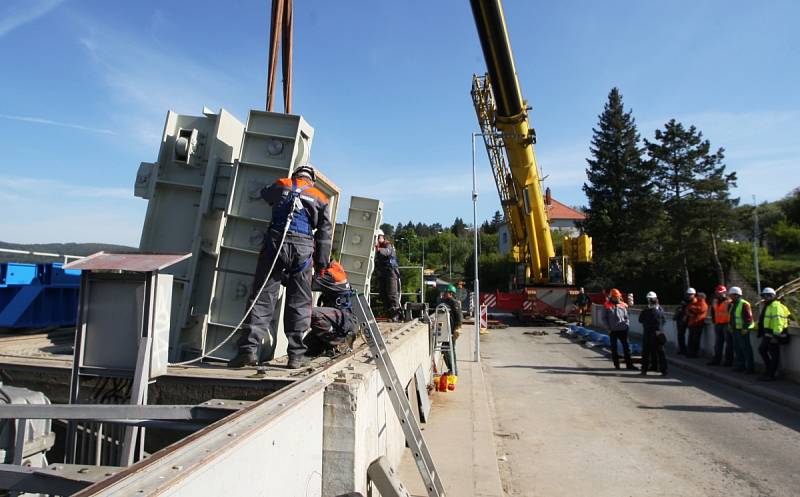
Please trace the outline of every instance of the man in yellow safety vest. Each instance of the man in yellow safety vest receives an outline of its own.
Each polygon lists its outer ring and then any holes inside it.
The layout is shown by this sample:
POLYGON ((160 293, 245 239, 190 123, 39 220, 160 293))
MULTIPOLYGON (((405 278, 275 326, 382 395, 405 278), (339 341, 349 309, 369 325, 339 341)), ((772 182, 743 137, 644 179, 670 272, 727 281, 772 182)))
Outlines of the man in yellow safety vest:
POLYGON ((774 381, 780 364, 780 345, 785 342, 788 337, 789 315, 789 310, 783 303, 778 300, 775 290, 769 287, 765 287, 762 292, 763 304, 759 322, 758 336, 762 339, 758 349, 766 368, 765 374, 758 379, 764 381, 774 381))
POLYGON ((731 299, 731 303, 729 307, 730 315, 729 325, 733 340, 734 352, 734 360, 735 366, 733 371, 751 374, 755 373, 754 366, 754 356, 751 342, 750 333, 755 327, 751 306, 749 302, 743 298, 741 288, 735 286, 728 289, 728 295, 731 299))

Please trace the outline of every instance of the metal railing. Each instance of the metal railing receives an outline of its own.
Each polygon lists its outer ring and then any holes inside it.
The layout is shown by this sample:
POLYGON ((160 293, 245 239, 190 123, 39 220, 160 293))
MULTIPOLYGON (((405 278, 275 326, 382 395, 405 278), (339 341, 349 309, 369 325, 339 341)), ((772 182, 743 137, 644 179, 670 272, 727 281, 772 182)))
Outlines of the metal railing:
POLYGON ((23 255, 28 255, 44 257, 49 257, 58 259, 62 259, 65 264, 69 262, 70 259, 78 260, 84 258, 84 256, 68 255, 64 254, 41 252, 22 250, 4 248, 0 248, 0 253, 16 254, 23 255))

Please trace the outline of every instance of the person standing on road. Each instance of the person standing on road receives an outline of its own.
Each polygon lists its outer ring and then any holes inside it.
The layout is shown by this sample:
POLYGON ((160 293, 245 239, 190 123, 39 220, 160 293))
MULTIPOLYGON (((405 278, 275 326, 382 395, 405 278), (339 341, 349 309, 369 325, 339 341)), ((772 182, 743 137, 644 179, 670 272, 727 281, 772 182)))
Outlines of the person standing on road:
POLYGON ((708 305, 706 301, 706 295, 701 292, 696 295, 695 300, 686 307, 687 319, 687 323, 689 331, 689 339, 686 357, 693 358, 698 356, 700 349, 701 340, 703 331, 706 325, 705 321, 708 314, 708 305))
POLYGON ((604 323, 609 331, 611 348, 612 360, 616 369, 620 369, 618 348, 617 347, 617 341, 621 342, 627 370, 638 370, 632 363, 628 341, 629 322, 628 309, 627 305, 622 300, 622 294, 618 289, 614 288, 610 292, 609 298, 605 305, 603 315, 604 323))
POLYGON ((696 299, 695 297, 696 293, 695 289, 690 287, 686 291, 683 300, 675 312, 673 318, 676 323, 678 346, 678 355, 687 355, 687 350, 686 335, 688 318, 687 307, 693 303, 696 299))
POLYGON ((391 242, 385 238, 383 230, 377 230, 377 244, 375 248, 375 264, 378 271, 379 281, 379 291, 388 319, 395 321, 402 321, 403 319, 400 301, 400 292, 399 288, 400 284, 398 263, 395 249, 391 242))
POLYGON ((666 321, 663 311, 658 302, 657 294, 651 290, 646 296, 647 302, 647 308, 642 311, 639 316, 639 321, 643 327, 643 343, 641 375, 646 375, 650 368, 659 370, 662 376, 667 375, 667 364, 664 349, 666 338, 663 331, 663 327, 666 321), (656 360, 652 361, 655 356, 656 360))
POLYGON ((715 339, 714 358, 707 364, 712 366, 719 365, 726 367, 732 366, 733 360, 733 339, 729 324, 730 322, 730 310, 731 300, 727 294, 727 288, 723 285, 718 285, 715 291, 715 296, 711 307, 712 321, 714 324, 715 339), (723 358, 723 348, 724 350, 724 361, 723 358))
POLYGON ((742 297, 742 290, 738 287, 730 287, 728 294, 731 298, 729 327, 733 338, 735 366, 733 371, 749 374, 754 374, 754 356, 750 338, 750 332, 755 326, 751 306, 749 302, 742 297))
POLYGON ((775 381, 780 362, 780 346, 788 342, 789 310, 777 297, 775 290, 770 287, 765 287, 762 291, 763 304, 759 319, 758 336, 761 340, 759 347, 759 352, 766 367, 765 374, 758 379, 765 381, 775 381))
MULTIPOLYGON (((456 297, 456 289, 454 285, 450 284, 445 291, 441 303, 447 307, 449 311, 450 327, 452 334, 452 343, 443 343, 443 345, 451 347, 452 352, 452 356, 455 361, 456 357, 456 340, 460 335, 460 331, 462 327, 463 319, 462 307, 460 302, 456 297)), ((448 374, 454 372, 454 365, 451 363, 449 354, 444 354, 444 360, 448 370, 448 374)))
POLYGON ((585 292, 585 290, 582 286, 579 290, 579 293, 575 301, 575 305, 577 310, 579 321, 580 326, 586 326, 586 317, 590 309, 591 305, 591 301, 589 297, 585 292))
POLYGON ((239 368, 258 364, 258 351, 262 340, 269 330, 277 303, 281 284, 287 288, 284 303, 284 332, 287 338, 288 369, 300 369, 309 363, 302 335, 310 328, 312 309, 312 268, 319 272, 328 265, 331 253, 333 225, 331 221, 328 196, 314 186, 317 173, 311 165, 302 165, 295 169, 290 178, 282 178, 260 192, 261 198, 272 206, 272 220, 257 262, 250 301, 252 308, 245 322, 238 342, 239 354, 228 363, 228 367, 239 368))

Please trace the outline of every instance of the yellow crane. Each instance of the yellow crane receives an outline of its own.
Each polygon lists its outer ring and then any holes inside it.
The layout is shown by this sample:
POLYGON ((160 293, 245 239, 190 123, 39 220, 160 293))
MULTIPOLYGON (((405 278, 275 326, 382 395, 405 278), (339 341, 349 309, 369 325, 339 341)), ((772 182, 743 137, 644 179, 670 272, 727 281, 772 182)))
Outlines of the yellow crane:
POLYGON ((564 238, 563 257, 556 257, 534 149, 536 136, 528 115, 529 108, 521 93, 502 7, 500 0, 470 0, 488 73, 484 76, 473 76, 472 97, 511 238, 513 255, 516 261, 524 266, 524 281, 518 281, 520 285, 538 284, 571 284, 571 269, 575 262, 591 262, 591 239, 585 234, 575 238, 564 238))

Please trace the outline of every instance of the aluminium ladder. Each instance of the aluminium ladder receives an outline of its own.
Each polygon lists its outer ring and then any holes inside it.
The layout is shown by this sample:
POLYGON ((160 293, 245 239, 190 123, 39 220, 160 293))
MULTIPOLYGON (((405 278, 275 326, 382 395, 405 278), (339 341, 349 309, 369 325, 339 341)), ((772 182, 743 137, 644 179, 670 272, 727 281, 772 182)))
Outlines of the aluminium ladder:
POLYGON ((365 337, 371 351, 396 414, 404 432, 407 444, 411 450, 429 497, 445 497, 444 488, 436 470, 431 456, 423 437, 419 425, 414 416, 403 386, 400 382, 386 344, 369 305, 364 295, 360 294, 356 296, 356 304, 353 309, 359 325, 363 328, 365 337))

